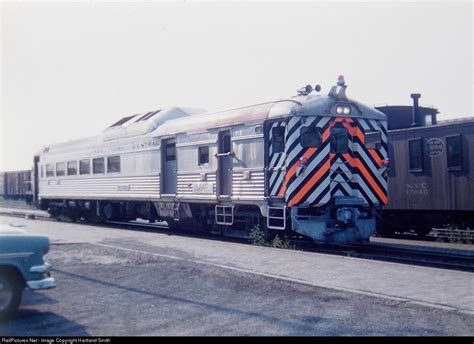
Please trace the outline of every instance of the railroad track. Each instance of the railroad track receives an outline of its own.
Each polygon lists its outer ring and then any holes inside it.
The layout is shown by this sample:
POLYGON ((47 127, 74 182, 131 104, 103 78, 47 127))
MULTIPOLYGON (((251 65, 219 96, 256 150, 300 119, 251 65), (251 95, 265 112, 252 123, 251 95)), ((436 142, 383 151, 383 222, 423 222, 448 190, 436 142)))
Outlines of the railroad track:
POLYGON ((380 244, 368 243, 370 244, 352 245, 341 245, 335 246, 317 245, 305 248, 305 250, 314 252, 339 255, 350 257, 376 260, 423 266, 464 271, 470 272, 474 272, 474 250, 471 254, 464 250, 462 254, 456 254, 449 252, 443 252, 426 249, 422 250, 406 248, 401 248, 380 244))
POLYGON ((384 237, 400 239, 428 241, 435 242, 461 243, 470 244, 474 244, 474 230, 466 229, 435 228, 433 228, 431 232, 424 236, 416 234, 415 232, 409 232, 395 233, 389 236, 377 235, 379 237, 384 237))
MULTIPOLYGON (((325 245, 315 244, 310 241, 300 237, 294 237, 290 238, 285 238, 296 250, 350 257, 392 262, 415 265, 457 270, 470 272, 474 272, 474 251, 471 253, 466 250, 461 254, 455 254, 451 252, 443 252, 426 249, 420 250, 407 248, 405 247, 401 248, 380 244, 371 243, 356 245, 325 245)), ((78 222, 79 224, 87 226, 98 226, 146 231, 158 231, 163 233, 183 235, 191 237, 202 238, 231 242, 250 244, 246 239, 222 237, 210 234, 170 230, 166 223, 148 223, 144 221, 134 221, 130 222, 120 221, 109 221, 105 223, 83 222, 78 222)), ((16 212, 12 214, 8 214, 0 212, 0 214, 18 217, 26 217, 20 212, 16 212)), ((45 217, 38 217, 45 221, 58 221, 57 219, 45 217)))

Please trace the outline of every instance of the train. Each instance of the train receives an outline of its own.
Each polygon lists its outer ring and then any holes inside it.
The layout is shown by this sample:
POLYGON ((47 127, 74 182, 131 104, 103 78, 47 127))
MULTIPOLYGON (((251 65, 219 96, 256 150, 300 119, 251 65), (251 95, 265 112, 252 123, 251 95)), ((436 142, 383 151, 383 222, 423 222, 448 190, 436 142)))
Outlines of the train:
POLYGON ((43 147, 34 157, 33 178, 35 203, 55 217, 67 217, 73 220, 104 221, 130 220, 141 218, 151 221, 166 221, 171 229, 184 229, 234 237, 247 237, 252 229, 259 228, 270 238, 278 234, 303 236, 316 243, 339 244, 368 242, 376 229, 377 212, 387 203, 387 116, 373 107, 347 97, 345 80, 341 75, 328 94, 320 94, 320 86, 309 85, 298 90, 295 96, 285 99, 212 113, 202 109, 176 106, 124 117, 96 136, 43 147))
POLYGON ((367 242, 374 233, 387 236, 411 230, 424 237, 434 227, 474 228, 474 181, 470 166, 473 161, 474 133, 474 117, 439 122, 437 108, 418 106, 419 94, 412 94, 412 106, 390 105, 372 107, 347 98, 344 78, 340 77, 327 95, 320 95, 320 86, 299 89, 295 97, 213 113, 198 108, 174 107, 124 117, 96 136, 43 147, 35 156, 30 178, 30 196, 38 208, 48 211, 53 217, 89 221, 131 220, 142 218, 153 221, 166 221, 171 229, 195 230, 236 237, 247 237, 251 229, 258 225, 269 238, 279 233, 283 236, 301 235, 319 243, 339 244, 367 242))
POLYGON ((413 106, 383 106, 375 108, 387 114, 390 166, 388 173, 388 202, 382 211, 378 224, 378 233, 385 236, 410 231, 416 232, 420 236, 425 236, 434 228, 443 228, 474 229, 474 175, 472 167, 474 160, 474 117, 468 117, 441 121, 437 120, 438 109, 419 106, 418 101, 420 94, 412 94, 413 106))

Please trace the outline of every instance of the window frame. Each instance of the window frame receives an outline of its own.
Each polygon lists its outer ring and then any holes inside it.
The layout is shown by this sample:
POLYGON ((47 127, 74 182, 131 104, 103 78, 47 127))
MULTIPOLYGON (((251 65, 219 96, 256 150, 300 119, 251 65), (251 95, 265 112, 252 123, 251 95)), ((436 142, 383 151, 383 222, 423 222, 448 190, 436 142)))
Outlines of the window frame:
POLYGON ((104 157, 95 157, 97 158, 92 158, 92 174, 105 174, 106 169, 105 162, 105 161, 104 157), (102 160, 102 171, 100 172, 95 172, 95 162, 102 160))
POLYGON ((322 135, 321 128, 316 126, 302 126, 300 129, 300 143, 301 147, 306 148, 319 148, 322 144, 322 135), (303 145, 303 136, 308 130, 313 130, 317 132, 319 140, 318 144, 316 145, 303 145), (303 134, 303 130, 306 129, 306 130, 303 134))
POLYGON ((91 173, 91 159, 89 158, 85 159, 80 159, 79 162, 79 175, 90 175, 91 173), (81 167, 81 163, 87 161, 87 168, 88 172, 86 173, 82 173, 81 167))
POLYGON ((272 143, 271 141, 272 146, 272 150, 271 154, 280 154, 285 152, 285 142, 286 128, 283 124, 282 126, 272 127, 272 143), (283 135, 277 135, 276 136, 275 131, 280 131, 282 130, 283 131, 283 135), (282 139, 281 143, 276 141, 276 137, 282 137, 282 139), (282 147, 277 151, 275 150, 276 144, 278 143, 278 147, 282 147))
POLYGON ((117 174, 121 173, 121 156, 119 155, 116 155, 112 156, 107 156, 107 160, 106 158, 107 163, 106 170, 107 170, 107 174, 117 174), (110 171, 110 164, 111 166, 109 159, 111 159, 112 158, 118 158, 118 171, 110 171))
POLYGON ((55 177, 55 164, 53 163, 49 163, 45 165, 45 174, 47 178, 51 177, 55 177), (52 170, 51 173, 53 174, 49 175, 48 172, 48 166, 52 166, 52 170))
POLYGON ((77 160, 73 160, 71 161, 67 161, 66 164, 66 174, 67 176, 71 176, 78 175, 78 162, 77 160), (70 173, 70 166, 69 168, 70 163, 75 163, 75 172, 74 174, 70 173))
POLYGON ((66 176, 66 163, 64 162, 56 162, 55 165, 56 175, 57 177, 61 177, 66 176), (61 164, 63 165, 62 172, 59 168, 58 170, 58 165, 62 165, 61 164), (61 174, 59 173, 60 171, 61 173, 61 174))
POLYGON ((450 171, 462 171, 464 163, 463 160, 462 134, 453 134, 455 135, 450 135, 445 137, 446 153, 446 162, 447 170, 450 171), (455 138, 459 139, 459 147, 460 161, 459 165, 453 166, 449 166, 449 161, 450 161, 449 157, 448 140, 448 139, 452 139, 455 138))
MULTIPOLYGON (((331 128, 330 129, 330 137, 329 135, 330 143, 330 152, 336 154, 346 154, 350 152, 349 142, 350 140, 352 141, 350 137, 349 131, 346 127, 342 126, 337 126, 337 125, 331 128), (345 151, 339 151, 339 147, 336 143, 336 149, 334 149, 334 138, 337 138, 338 135, 333 134, 333 130, 339 130, 344 131, 346 135, 345 134, 346 140, 345 151)), ((340 142, 336 139, 337 140, 336 142, 340 142)))
POLYGON ((177 150, 176 143, 174 142, 169 142, 171 143, 166 143, 164 149, 165 147, 165 161, 169 162, 170 161, 176 161, 177 157, 177 150), (174 146, 174 155, 168 155, 168 147, 170 146, 174 146), (174 159, 169 159, 170 156, 174 156, 174 159))
POLYGON ((208 166, 210 161, 210 151, 209 146, 199 146, 198 149, 198 166, 208 166), (203 162, 201 158, 202 158, 203 154, 201 150, 207 148, 207 161, 205 162, 203 162))
POLYGON ((407 153, 408 159, 408 168, 409 172, 423 172, 424 170, 424 146, 424 141, 422 137, 418 137, 416 138, 412 138, 407 140, 408 148, 408 155, 407 153), (420 157, 421 161, 420 163, 420 167, 412 167, 411 164, 412 159, 411 158, 410 142, 414 142, 419 140, 420 144, 420 157))

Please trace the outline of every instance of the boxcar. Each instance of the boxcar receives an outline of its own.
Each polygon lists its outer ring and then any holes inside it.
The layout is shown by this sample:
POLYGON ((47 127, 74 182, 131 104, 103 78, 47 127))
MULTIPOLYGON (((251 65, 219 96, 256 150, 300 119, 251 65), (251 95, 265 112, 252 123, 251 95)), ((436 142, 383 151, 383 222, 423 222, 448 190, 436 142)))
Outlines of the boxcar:
POLYGON ((1 192, 0 196, 7 199, 18 199, 25 200, 31 202, 32 198, 31 171, 29 170, 23 170, 19 171, 14 171, 4 172, 0 174, 0 184, 1 192))
POLYGON ((390 169, 388 181, 388 203, 384 210, 380 230, 385 232, 402 231, 413 228, 419 235, 427 234, 433 227, 451 225, 459 227, 472 227, 474 223, 474 176, 471 164, 474 162, 474 117, 454 120, 440 121, 436 124, 392 130, 388 131, 389 143, 390 169))

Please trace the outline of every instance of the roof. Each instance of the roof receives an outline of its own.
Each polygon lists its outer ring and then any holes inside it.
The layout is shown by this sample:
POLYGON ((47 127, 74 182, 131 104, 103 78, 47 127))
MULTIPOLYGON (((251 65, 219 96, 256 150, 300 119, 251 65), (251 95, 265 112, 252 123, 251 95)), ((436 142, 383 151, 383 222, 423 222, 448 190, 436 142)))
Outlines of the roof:
POLYGON ((180 107, 175 106, 159 110, 152 111, 143 114, 139 114, 125 117, 111 126, 105 129, 100 137, 101 141, 107 141, 147 134, 154 130, 167 121, 179 118, 186 117, 206 112, 206 110, 200 108, 180 107))
POLYGON ((184 132, 190 133, 195 132, 202 132, 214 128, 221 128, 244 124, 257 124, 269 119, 284 118, 290 116, 340 116, 342 115, 331 114, 330 110, 340 103, 349 103, 355 106, 359 112, 351 114, 350 117, 360 117, 381 120, 386 120, 385 114, 371 107, 350 99, 340 99, 332 96, 324 95, 305 95, 277 101, 264 103, 217 112, 211 113, 200 114, 189 117, 185 117, 165 122, 150 134, 154 136, 160 136, 173 135, 184 132))

